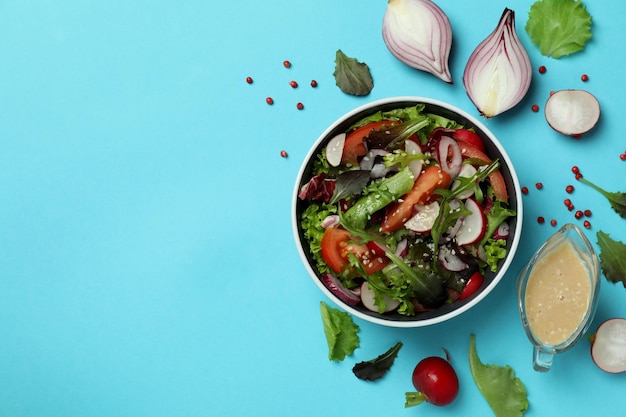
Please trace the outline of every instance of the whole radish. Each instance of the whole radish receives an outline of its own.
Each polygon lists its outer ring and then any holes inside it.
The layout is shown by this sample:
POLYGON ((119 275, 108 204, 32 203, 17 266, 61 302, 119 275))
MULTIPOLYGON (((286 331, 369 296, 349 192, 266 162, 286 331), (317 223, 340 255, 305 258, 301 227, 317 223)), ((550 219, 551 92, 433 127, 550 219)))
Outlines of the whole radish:
POLYGON ((405 407, 409 407, 418 405, 424 402, 428 402, 437 406, 444 406, 449 404, 454 401, 458 394, 459 388, 459 381, 456 372, 451 365, 448 358, 444 359, 433 355, 422 360, 416 365, 412 375, 412 383, 418 392, 407 392, 405 407))

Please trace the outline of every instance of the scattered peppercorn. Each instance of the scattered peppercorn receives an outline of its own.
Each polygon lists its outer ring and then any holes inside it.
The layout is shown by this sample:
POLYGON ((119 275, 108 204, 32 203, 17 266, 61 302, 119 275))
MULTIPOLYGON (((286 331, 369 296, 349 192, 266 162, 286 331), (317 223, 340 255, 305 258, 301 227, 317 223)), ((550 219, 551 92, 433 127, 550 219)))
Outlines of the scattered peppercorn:
POLYGON ((592 213, 591 210, 587 209, 585 210, 584 211, 584 215, 587 217, 591 217, 592 213))
POLYGON ((577 210, 575 213, 575 218, 577 219, 581 219, 584 215, 582 211, 581 210, 577 210))
POLYGON ((270 97, 267 97, 266 99, 266 103, 269 105, 273 105, 274 104, 274 100, 270 97))
POLYGON ((583 177, 582 173, 579 172, 575 174, 575 179, 579 180, 580 179, 583 177))
POLYGON ((539 216, 537 219, 537 221, 539 224, 543 224, 545 222, 545 218, 543 216, 539 216))
POLYGON ((539 66, 538 70, 540 74, 544 74, 546 71, 546 67, 544 65, 540 65, 542 66, 539 66))
POLYGON ((246 81, 248 84, 252 84, 253 83, 253 79, 252 77, 248 77, 247 76, 246 81))
POLYGON ((531 107, 531 110, 534 112, 538 112, 539 110, 539 106, 537 104, 533 104, 531 107))
POLYGON ((570 199, 568 198, 567 197, 564 201, 564 205, 568 207, 572 205, 572 203, 570 199))
POLYGON ((572 166, 571 171, 575 174, 579 173, 580 171, 578 167, 579 166, 574 166, 576 165, 572 166))
POLYGON ((589 80, 589 76, 587 74, 583 74, 581 77, 581 79, 583 82, 587 82, 589 80))
POLYGON ((588 229, 591 228, 591 223, 587 220, 586 219, 583 223, 583 226, 588 229))
POLYGON ((288 157, 288 153, 284 150, 281 150, 280 155, 281 157, 286 158, 288 157))
POLYGON ((570 194, 575 190, 573 189, 575 189, 573 185, 567 185, 565 189, 566 192, 570 194))
POLYGON ((626 160, 626 152, 623 153, 619 155, 621 156, 619 156, 622 161, 626 160))
POLYGON ((539 188, 539 190, 543 188, 543 184, 541 182, 537 182, 535 185, 538 190, 539 188))
POLYGON ((283 66, 286 68, 290 68, 291 66, 291 62, 289 60, 285 60, 283 63, 283 66))
POLYGON ((521 190, 523 194, 528 194, 529 190, 528 191, 528 187, 524 186, 520 188, 522 189, 521 190))
POLYGON ((296 81, 292 81, 291 80, 290 85, 292 88, 296 88, 298 87, 298 83, 296 81))
POLYGON ((568 210, 569 211, 573 211, 575 207, 573 204, 571 204, 567 206, 568 210))
POLYGON ((550 222, 551 226, 555 227, 557 225, 557 221, 554 219, 553 218, 550 222))
POLYGON ((304 105, 300 102, 298 102, 296 106, 298 110, 302 110, 304 109, 304 105))
POLYGON ((318 84, 316 80, 312 80, 310 84, 311 84, 311 87, 315 88, 319 85, 318 84))

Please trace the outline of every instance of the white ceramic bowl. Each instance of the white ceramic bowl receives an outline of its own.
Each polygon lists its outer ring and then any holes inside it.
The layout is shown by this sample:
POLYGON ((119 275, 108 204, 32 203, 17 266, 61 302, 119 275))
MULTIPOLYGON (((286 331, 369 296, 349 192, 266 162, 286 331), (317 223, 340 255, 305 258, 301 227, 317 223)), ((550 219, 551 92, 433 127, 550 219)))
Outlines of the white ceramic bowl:
POLYGON ((429 98, 409 96, 403 96, 377 100, 359 107, 342 116, 324 131, 314 143, 304 160, 296 180, 292 201, 292 224, 297 248, 306 269, 315 283, 325 295, 346 311, 364 320, 390 327, 418 327, 436 324, 460 315, 480 302, 496 287, 506 273, 516 252, 521 234, 523 214, 520 185, 511 161, 498 139, 478 120, 464 111, 452 105, 429 98), (509 208, 517 211, 517 216, 509 218, 510 232, 507 242, 507 256, 501 262, 496 273, 486 272, 484 281, 480 289, 470 297, 443 306, 433 311, 417 313, 413 316, 405 316, 398 313, 389 313, 381 314, 368 310, 363 305, 352 306, 344 302, 330 291, 321 281, 300 226, 300 216, 307 203, 297 198, 301 187, 310 179, 314 157, 325 147, 329 140, 359 120, 379 111, 412 106, 423 102, 426 112, 441 115, 454 120, 468 127, 473 127, 484 141, 488 155, 493 159, 498 158, 501 164, 500 170, 504 176, 509 196, 509 208))

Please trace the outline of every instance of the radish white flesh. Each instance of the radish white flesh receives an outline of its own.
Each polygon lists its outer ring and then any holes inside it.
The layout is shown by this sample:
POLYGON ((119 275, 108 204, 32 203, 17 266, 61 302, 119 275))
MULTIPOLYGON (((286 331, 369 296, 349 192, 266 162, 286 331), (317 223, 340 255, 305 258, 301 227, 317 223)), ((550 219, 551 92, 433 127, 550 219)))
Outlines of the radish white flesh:
MULTIPOLYGON (((412 140, 405 140, 405 151, 410 155, 418 155, 422 154, 421 146, 412 140)), ((419 159, 421 160, 416 160, 409 162, 408 166, 414 176, 415 180, 419 176, 422 170, 423 164, 423 160, 419 159)))
MULTIPOLYGON (((361 286, 361 300, 364 306, 369 310, 375 312, 379 312, 378 307, 375 303, 375 296, 374 291, 370 289, 368 283, 364 282, 361 286)), ((400 302, 389 297, 385 295, 384 298, 386 305, 385 312, 389 312, 395 310, 399 306, 400 302)))
POLYGON ((620 318, 613 318, 602 323, 598 328, 594 336, 591 351, 592 358, 595 364, 601 369, 610 373, 617 373, 626 372, 626 319, 620 318))
POLYGON ((325 286, 335 295, 343 301, 350 305, 355 305, 359 303, 360 297, 356 295, 352 292, 344 287, 342 283, 332 274, 326 273, 321 276, 321 279, 325 286))
POLYGON ((584 134, 592 129, 598 122, 600 115, 600 106, 598 100, 589 92, 582 90, 560 90, 550 95, 546 103, 544 112, 546 120, 551 127, 556 131, 565 135, 575 136, 584 134))
POLYGON ((509 235, 510 227, 508 223, 509 222, 503 221, 498 227, 494 233, 493 238, 496 239, 506 239, 509 235))
POLYGON ((403 258, 407 255, 408 251, 408 243, 407 239, 402 239, 397 245, 393 255, 395 255, 401 258, 403 258))
POLYGON ((471 214, 464 217, 462 224, 456 235, 456 241, 458 245, 469 245, 477 242, 483 237, 486 227, 486 222, 484 214, 480 205, 472 198, 468 198, 465 203, 466 208, 470 210, 471 214))
MULTIPOLYGON (((473 166, 469 164, 463 164, 457 177, 467 178, 471 177, 477 173, 477 169, 473 166)), ((457 199, 466 199, 470 197, 474 194, 474 189, 469 189, 457 195, 457 199)), ((459 180, 455 180, 450 188, 453 190, 459 187, 461 184, 459 180)))
POLYGON ((420 233, 425 233, 431 230, 438 215, 440 206, 438 202, 436 201, 427 205, 416 205, 417 214, 412 217, 405 223, 405 227, 410 230, 420 233))
POLYGON ((326 157, 330 165, 335 167, 340 164, 346 137, 346 133, 340 133, 331 139, 328 143, 326 147, 326 157))
POLYGON ((450 271, 459 272, 469 267, 458 255, 456 251, 446 246, 441 246, 439 250, 438 258, 442 266, 446 269, 450 271))

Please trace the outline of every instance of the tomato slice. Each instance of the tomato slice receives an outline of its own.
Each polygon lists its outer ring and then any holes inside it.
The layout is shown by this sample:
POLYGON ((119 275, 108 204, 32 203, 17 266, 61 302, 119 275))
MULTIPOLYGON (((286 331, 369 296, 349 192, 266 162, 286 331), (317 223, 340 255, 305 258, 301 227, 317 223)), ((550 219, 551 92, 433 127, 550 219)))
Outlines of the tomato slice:
POLYGON ((321 241, 321 255, 326 264, 336 273, 343 273, 349 266, 348 254, 352 253, 359 259, 365 271, 368 275, 381 270, 390 262, 386 256, 374 253, 366 244, 360 244, 352 242, 354 240, 347 230, 335 227, 326 229, 321 241))
POLYGON ((384 232, 390 232, 401 229, 404 224, 412 215, 414 205, 427 203, 432 195, 435 188, 447 188, 451 181, 450 175, 437 166, 431 165, 424 170, 416 180, 412 190, 402 198, 402 202, 392 205, 387 213, 380 228, 384 232))
POLYGON ((487 151, 486 150, 484 143, 481 137, 476 133, 470 130, 466 129, 458 129, 454 131, 452 136, 455 140, 463 142, 473 146, 483 152, 487 151))
POLYGON ((357 128, 348 134, 345 139, 341 162, 342 164, 346 165, 357 166, 359 163, 358 158, 365 155, 367 151, 364 141, 371 132, 379 130, 382 126, 389 126, 395 123, 392 121, 373 121, 357 128))
POLYGON ((459 298, 461 300, 467 298, 478 290, 482 284, 484 280, 483 276, 480 272, 476 271, 471 275, 464 288, 459 298))
MULTIPOLYGON (((508 194, 505 181, 499 169, 489 175, 488 179, 493 189, 495 198, 500 201, 507 202, 508 200, 508 194)), ((491 164, 492 160, 485 153, 470 144, 465 143, 460 146, 462 156, 466 158, 473 158, 481 160, 491 164)))

